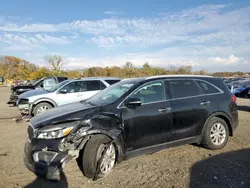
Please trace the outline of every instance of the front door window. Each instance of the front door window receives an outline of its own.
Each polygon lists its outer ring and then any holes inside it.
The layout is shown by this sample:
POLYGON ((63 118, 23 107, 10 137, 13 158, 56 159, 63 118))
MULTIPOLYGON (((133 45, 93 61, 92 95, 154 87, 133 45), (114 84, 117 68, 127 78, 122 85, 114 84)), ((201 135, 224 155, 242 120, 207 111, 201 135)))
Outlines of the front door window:
POLYGON ((142 102, 142 104, 150 103, 154 102, 161 101, 165 100, 164 87, 163 83, 161 82, 155 82, 147 85, 143 86, 136 91, 135 92, 135 93, 131 95, 131 98, 139 98, 142 102))

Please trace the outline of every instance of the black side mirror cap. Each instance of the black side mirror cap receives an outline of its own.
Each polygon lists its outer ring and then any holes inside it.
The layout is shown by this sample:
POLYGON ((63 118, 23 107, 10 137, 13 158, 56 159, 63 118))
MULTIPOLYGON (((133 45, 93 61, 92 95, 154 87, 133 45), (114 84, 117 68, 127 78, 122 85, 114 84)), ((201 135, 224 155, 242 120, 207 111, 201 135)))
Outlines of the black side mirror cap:
POLYGON ((59 93, 64 94, 68 93, 67 92, 67 90, 65 89, 63 89, 59 91, 59 93))
POLYGON ((139 98, 130 98, 126 100, 124 104, 126 106, 131 108, 132 107, 137 107, 141 106, 142 102, 139 98))

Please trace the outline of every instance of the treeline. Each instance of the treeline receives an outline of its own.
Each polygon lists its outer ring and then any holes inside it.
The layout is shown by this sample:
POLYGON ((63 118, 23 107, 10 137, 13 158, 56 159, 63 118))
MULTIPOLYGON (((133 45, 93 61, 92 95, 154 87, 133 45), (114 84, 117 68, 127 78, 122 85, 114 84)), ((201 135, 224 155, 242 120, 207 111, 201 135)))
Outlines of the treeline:
POLYGON ((212 74, 213 76, 220 77, 227 77, 242 76, 246 76, 250 75, 250 72, 244 72, 238 71, 236 72, 217 72, 212 74))
MULTIPOLYGON (((175 68, 166 69, 162 68, 152 67, 149 63, 145 63, 142 67, 139 68, 134 66, 131 62, 127 62, 121 67, 116 66, 112 67, 92 67, 87 69, 81 70, 63 70, 63 66, 65 62, 63 61, 62 57, 56 55, 44 57, 44 60, 49 67, 40 67, 25 60, 12 56, 6 56, 0 57, 0 76, 4 76, 6 80, 7 79, 22 80, 29 80, 49 76, 66 76, 70 78, 86 77, 95 76, 110 76, 123 78, 128 77, 133 77, 148 76, 170 74, 191 74, 210 75, 207 71, 203 70, 199 71, 193 71, 192 66, 182 66, 175 68)), ((219 76, 232 76, 236 73, 215 73, 212 75, 219 76)), ((244 73, 241 74, 237 72, 238 75, 243 75, 244 73)))

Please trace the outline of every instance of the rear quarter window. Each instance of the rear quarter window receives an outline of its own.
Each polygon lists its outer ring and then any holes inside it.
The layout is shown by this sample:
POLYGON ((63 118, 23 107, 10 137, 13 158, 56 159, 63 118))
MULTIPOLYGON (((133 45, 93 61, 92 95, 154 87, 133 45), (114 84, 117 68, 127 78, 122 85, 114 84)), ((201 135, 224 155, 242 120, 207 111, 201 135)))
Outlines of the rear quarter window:
POLYGON ((68 79, 67 77, 59 77, 57 78, 58 82, 59 83, 68 79))
POLYGON ((219 90, 211 84, 207 82, 196 80, 196 82, 200 87, 203 95, 204 94, 209 94, 218 93, 221 91, 219 90))
POLYGON ((112 85, 120 81, 121 80, 105 80, 108 84, 112 85))
POLYGON ((86 81, 87 87, 87 91, 94 91, 101 90, 107 87, 99 80, 92 80, 90 81, 86 81))

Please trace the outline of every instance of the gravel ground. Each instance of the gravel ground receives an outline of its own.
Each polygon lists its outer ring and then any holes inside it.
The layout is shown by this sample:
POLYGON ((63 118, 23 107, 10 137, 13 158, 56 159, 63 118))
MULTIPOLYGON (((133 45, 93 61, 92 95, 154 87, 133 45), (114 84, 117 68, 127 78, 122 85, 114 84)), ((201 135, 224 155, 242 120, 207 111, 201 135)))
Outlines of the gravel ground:
POLYGON ((23 187, 32 188, 66 187, 75 188, 85 187, 92 188, 104 188, 108 187, 113 188, 121 187, 132 188, 137 187, 154 188, 176 188, 193 187, 197 188, 206 187, 227 187, 234 187, 239 188, 246 187, 250 188, 250 115, 250 100, 244 99, 238 99, 240 124, 233 137, 230 138, 227 146, 223 149, 219 151, 211 151, 192 145, 187 145, 169 149, 156 153, 142 156, 125 161, 118 165, 113 173, 105 179, 94 182, 85 178, 80 171, 77 165, 76 161, 71 161, 64 170, 63 180, 57 183, 38 178, 34 174, 27 170, 23 163, 23 151, 26 135, 27 123, 17 123, 12 119, 20 116, 16 107, 10 107, 6 104, 9 94, 9 88, 0 88, 0 131, 1 135, 0 140, 0 188, 19 188, 23 187))

